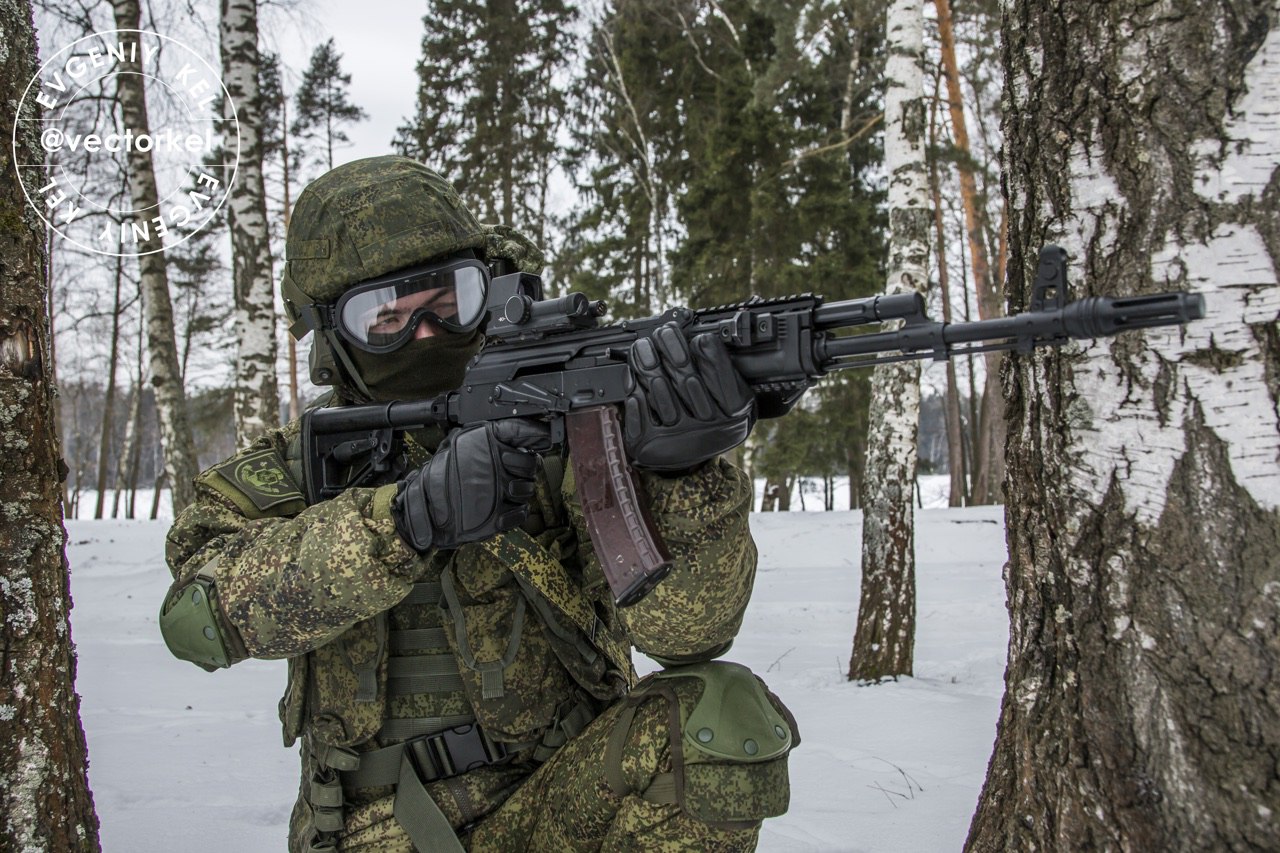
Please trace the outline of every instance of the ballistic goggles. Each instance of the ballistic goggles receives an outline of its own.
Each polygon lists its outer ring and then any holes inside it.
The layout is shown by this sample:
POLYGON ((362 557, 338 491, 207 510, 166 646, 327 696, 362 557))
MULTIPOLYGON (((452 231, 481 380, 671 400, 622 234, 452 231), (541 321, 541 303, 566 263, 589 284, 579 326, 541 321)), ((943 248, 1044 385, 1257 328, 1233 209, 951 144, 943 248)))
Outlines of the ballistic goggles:
POLYGON ((451 333, 466 333, 475 330, 484 318, 490 272, 480 260, 461 259, 409 268, 365 282, 349 290, 337 301, 334 311, 334 324, 341 337, 355 347, 371 353, 388 353, 398 349, 413 339, 421 322, 428 321, 451 333))

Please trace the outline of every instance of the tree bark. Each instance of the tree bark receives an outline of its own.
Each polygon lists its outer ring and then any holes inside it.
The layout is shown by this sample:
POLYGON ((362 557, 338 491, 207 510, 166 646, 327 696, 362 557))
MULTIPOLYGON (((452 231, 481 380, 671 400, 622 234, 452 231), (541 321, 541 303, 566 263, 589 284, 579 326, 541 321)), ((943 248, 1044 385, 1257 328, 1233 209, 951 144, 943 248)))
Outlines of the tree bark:
POLYGON ((236 191, 227 197, 228 221, 231 238, 237 350, 234 407, 237 446, 245 446, 267 430, 279 426, 279 395, 276 371, 276 322, 263 171, 261 102, 258 83, 259 71, 257 0, 221 0, 221 49, 224 84, 229 95, 226 116, 237 115, 240 143, 236 191))
MULTIPOLYGON (((948 448, 949 492, 949 507, 966 506, 969 502, 967 464, 960 407, 955 359, 947 359, 944 413, 948 448)), ((940 185, 936 155, 929 159, 930 186, 935 236, 935 253, 937 258, 939 287, 942 303, 943 323, 952 323, 949 275, 946 254, 946 245, 940 185)), ((937 127, 936 110, 938 100, 935 96, 930 111, 930 147, 936 152, 937 127)))
MULTIPOLYGON (((288 97, 281 97, 280 106, 282 115, 280 124, 282 145, 283 189, 283 224, 287 235, 291 219, 291 184, 290 153, 288 140, 289 134, 289 126, 287 116, 288 97)), ((298 366, 297 343, 290 332, 287 336, 289 376, 289 401, 288 416, 290 421, 300 418, 301 410, 298 377, 298 366)))
POLYGON ((114 426, 114 410, 117 393, 116 375, 119 355, 121 307, 121 292, 123 276, 123 257, 117 256, 115 260, 112 326, 101 433, 99 443, 99 456, 96 483, 97 494, 96 498, 94 519, 104 518, 105 494, 107 487, 108 473, 114 426))
MULTIPOLYGON (((920 394, 918 361, 880 365, 873 371, 870 422, 863 486, 863 525, 861 598, 848 678, 875 681, 913 673, 915 607, 913 486, 915 481, 920 394)), ((926 124, 923 84, 923 8, 913 0, 893 0, 888 13, 885 113, 885 167, 889 177, 888 202, 890 228, 888 293, 924 292, 927 286, 928 236, 931 221, 927 198, 927 172, 924 153, 926 124)))
MULTIPOLYGON (((943 73, 947 87, 954 145, 958 153, 957 160, 968 247, 980 318, 990 319, 1001 315, 999 290, 992 278, 985 234, 985 212, 979 203, 976 177, 974 173, 957 63, 950 0, 934 0, 937 11, 943 73)), ((979 504, 1000 502, 1004 476, 1004 408, 999 379, 1002 354, 997 351, 984 354, 986 373, 980 419, 975 428, 974 480, 971 492, 973 502, 979 504)))
POLYGON ((87 751, 74 687, 76 667, 69 622, 70 595, 60 483, 66 470, 59 455, 49 354, 50 334, 44 224, 26 202, 20 181, 26 178, 28 193, 35 195, 44 178, 43 168, 16 168, 45 162, 39 142, 40 117, 31 98, 16 108, 37 68, 37 49, 30 2, 0 0, 0 32, 4 32, 6 50, 0 53, 0 126, 14 130, 13 147, 0 146, 0 423, 5 449, 0 455, 0 498, 5 512, 0 531, 0 763, 0 849, 38 853, 99 850, 98 823, 87 779, 87 751))
MULTIPOLYGON (((165 466, 172 489, 174 515, 194 500, 194 479, 197 473, 196 451, 187 415, 185 394, 180 370, 163 244, 159 235, 152 233, 139 242, 139 265, 146 312, 147 343, 150 356, 150 374, 155 393, 165 466)), ((123 122, 135 135, 150 132, 141 67, 138 60, 126 58, 118 63, 121 71, 116 77, 123 122)), ((151 151, 138 151, 135 146, 129 151, 127 159, 131 197, 134 210, 158 209, 159 203, 151 151)), ((138 30, 140 13, 138 0, 112 0, 116 27, 122 30, 138 30)))
POLYGON ((969 850, 1280 850, 1280 515, 1280 283, 1280 5, 1273 0, 1207 4, 1183 0, 1154 5, 1131 0, 1079 3, 1027 0, 1007 8, 1004 24, 1006 178, 1011 222, 1009 268, 1011 311, 1027 303, 1041 241, 1059 242, 1072 254, 1071 276, 1078 293, 1120 296, 1178 287, 1204 292, 1208 317, 1183 329, 1136 332, 1092 344, 1013 358, 1004 376, 1010 416, 1007 593, 1011 623, 1008 666, 996 746, 967 844, 969 850))

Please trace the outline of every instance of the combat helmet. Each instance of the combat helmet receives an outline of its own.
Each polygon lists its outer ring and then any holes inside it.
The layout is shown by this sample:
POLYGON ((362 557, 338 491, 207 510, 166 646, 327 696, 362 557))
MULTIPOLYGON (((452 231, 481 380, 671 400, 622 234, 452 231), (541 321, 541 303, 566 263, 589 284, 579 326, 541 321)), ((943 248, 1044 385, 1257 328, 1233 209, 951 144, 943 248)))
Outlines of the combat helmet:
POLYGON ((392 272, 469 250, 482 259, 489 232, 464 206, 451 183, 421 163, 406 157, 390 155, 358 160, 339 166, 313 181, 297 199, 286 237, 286 259, 281 292, 292 335, 297 339, 314 332, 309 362, 311 381, 317 385, 334 385, 369 396, 344 344, 324 315, 349 288, 392 272))

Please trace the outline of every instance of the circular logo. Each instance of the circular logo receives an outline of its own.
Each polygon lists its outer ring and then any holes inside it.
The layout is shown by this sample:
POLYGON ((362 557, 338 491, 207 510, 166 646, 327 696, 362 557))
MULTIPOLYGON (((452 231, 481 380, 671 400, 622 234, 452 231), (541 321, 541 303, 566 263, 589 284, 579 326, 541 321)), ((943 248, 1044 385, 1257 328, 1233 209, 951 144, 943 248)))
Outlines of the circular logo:
POLYGON ((235 107, 213 66, 199 53, 179 41, 147 30, 112 30, 84 36, 51 56, 28 84, 18 110, 20 117, 13 130, 14 159, 28 202, 55 232, 84 250, 107 255, 148 255, 184 242, 210 222, 224 202, 235 179, 240 143, 235 107), (17 157, 19 135, 36 137, 48 162, 24 163, 17 157), (148 163, 154 176, 154 188, 144 177, 148 163))

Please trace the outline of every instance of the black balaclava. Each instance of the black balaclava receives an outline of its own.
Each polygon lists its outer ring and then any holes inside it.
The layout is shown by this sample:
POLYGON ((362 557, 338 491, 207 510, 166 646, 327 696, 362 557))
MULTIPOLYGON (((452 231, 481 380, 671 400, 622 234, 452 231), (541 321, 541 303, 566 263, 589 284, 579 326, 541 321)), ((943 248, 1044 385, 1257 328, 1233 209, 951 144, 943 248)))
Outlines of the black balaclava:
POLYGON ((462 383, 467 363, 480 349, 484 340, 483 330, 478 329, 468 335, 440 332, 430 337, 412 340, 394 353, 372 354, 352 347, 348 351, 374 401, 419 400, 457 389, 462 383))

